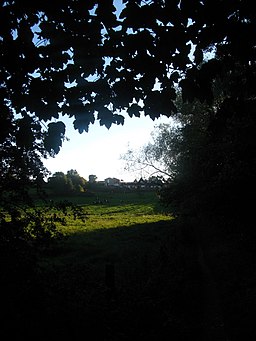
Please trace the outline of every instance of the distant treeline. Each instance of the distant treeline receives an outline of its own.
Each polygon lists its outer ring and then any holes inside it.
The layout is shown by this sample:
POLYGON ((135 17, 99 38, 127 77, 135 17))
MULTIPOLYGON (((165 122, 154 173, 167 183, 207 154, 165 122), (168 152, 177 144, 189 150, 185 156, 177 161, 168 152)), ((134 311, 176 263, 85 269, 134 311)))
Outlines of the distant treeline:
POLYGON ((88 181, 81 176, 79 174, 76 170, 72 169, 65 174, 62 172, 56 172, 50 177, 44 185, 48 192, 55 195, 68 195, 85 193, 89 195, 94 192, 117 191, 126 191, 149 190, 155 190, 160 189, 163 183, 160 178, 156 177, 151 177, 147 180, 141 178, 139 181, 135 180, 134 182, 122 182, 119 180, 113 184, 105 181, 113 178, 109 178, 104 181, 96 181, 96 179, 93 181, 88 181))

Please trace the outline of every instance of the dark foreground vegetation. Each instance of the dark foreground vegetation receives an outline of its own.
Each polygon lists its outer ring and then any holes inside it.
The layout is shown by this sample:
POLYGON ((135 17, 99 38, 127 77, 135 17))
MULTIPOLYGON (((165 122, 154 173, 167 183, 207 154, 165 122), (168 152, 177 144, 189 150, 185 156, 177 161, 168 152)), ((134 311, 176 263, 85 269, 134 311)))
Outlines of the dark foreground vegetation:
POLYGON ((164 215, 164 209, 158 202, 154 193, 131 193, 125 197, 119 193, 105 194, 112 202, 102 205, 95 205, 92 197, 72 197, 67 199, 84 204, 87 215, 87 222, 74 221, 70 218, 68 225, 59 227, 66 237, 51 242, 38 248, 22 247, 22 240, 12 245, 11 251, 5 250, 2 260, 2 282, 3 286, 2 307, 4 314, 2 319, 3 325, 2 329, 10 338, 21 339, 53 340, 59 338, 101 340, 139 340, 143 338, 150 340, 232 340, 253 339, 255 334, 254 318, 255 276, 251 258, 254 253, 240 236, 225 234, 211 230, 196 232, 190 220, 185 223, 164 215), (126 217, 133 214, 128 209, 131 204, 140 208, 136 214, 144 218, 141 223, 127 222, 126 217), (112 225, 103 226, 103 221, 110 219, 112 225))

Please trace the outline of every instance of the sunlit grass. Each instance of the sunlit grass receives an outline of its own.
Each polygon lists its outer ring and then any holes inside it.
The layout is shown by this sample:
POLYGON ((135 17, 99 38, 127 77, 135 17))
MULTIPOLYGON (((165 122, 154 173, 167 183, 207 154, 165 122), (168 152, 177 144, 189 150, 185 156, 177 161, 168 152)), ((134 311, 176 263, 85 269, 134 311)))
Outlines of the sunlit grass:
POLYGON ((166 213, 159 203, 155 193, 129 193, 125 196, 118 194, 110 195, 108 202, 101 205, 93 203, 95 198, 73 198, 73 201, 79 204, 83 209, 85 213, 85 220, 76 219, 74 220, 72 214, 66 216, 66 225, 59 224, 58 229, 67 239, 63 240, 53 247, 55 256, 48 259, 52 263, 65 265, 70 264, 88 264, 96 266, 96 263, 100 264, 109 258, 118 259, 129 263, 130 254, 137 253, 137 250, 158 248, 156 240, 165 239, 165 233, 170 234, 166 228, 173 219, 171 215, 166 213))
POLYGON ((134 225, 150 223, 154 223, 158 221, 165 221, 173 219, 170 215, 163 212, 158 205, 157 198, 151 193, 148 194, 144 193, 144 195, 136 195, 132 194, 125 197, 126 201, 120 204, 120 196, 117 195, 112 198, 112 202, 100 205, 96 205, 91 203, 82 204, 80 201, 80 206, 82 206, 85 213, 85 222, 78 219, 74 220, 72 216, 68 217, 65 226, 60 226, 59 229, 65 235, 70 235, 77 233, 106 229, 110 229, 122 227, 128 227, 134 225))
POLYGON ((153 223, 162 220, 169 220, 172 218, 168 215, 154 212, 154 208, 149 205, 129 205, 106 207, 108 206, 97 206, 89 205, 84 207, 86 218, 84 223, 80 219, 75 220, 71 217, 67 219, 67 225, 59 227, 62 233, 70 235, 77 232, 98 230, 99 229, 105 229, 123 227, 127 227, 133 225, 149 223, 153 223))

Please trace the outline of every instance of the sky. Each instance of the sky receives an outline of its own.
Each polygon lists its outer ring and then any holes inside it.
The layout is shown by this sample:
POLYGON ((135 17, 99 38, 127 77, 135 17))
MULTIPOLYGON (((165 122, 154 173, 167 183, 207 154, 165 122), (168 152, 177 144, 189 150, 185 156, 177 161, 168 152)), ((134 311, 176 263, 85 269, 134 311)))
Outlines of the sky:
POLYGON ((109 177, 114 177, 124 181, 133 181, 139 178, 140 174, 130 173, 125 170, 125 162, 120 159, 121 154, 125 154, 129 148, 136 149, 141 147, 150 141, 150 135, 156 125, 163 123, 171 123, 171 119, 164 116, 153 121, 150 117, 141 116, 140 118, 135 117, 131 118, 124 113, 125 117, 124 125, 112 125, 109 130, 104 126, 100 126, 97 120, 91 125, 88 133, 85 132, 81 134, 73 128, 72 120, 64 116, 62 120, 66 125, 66 136, 69 140, 64 142, 59 153, 54 157, 44 160, 44 164, 48 170, 52 173, 59 171, 66 173, 69 169, 74 169, 78 171, 79 175, 87 180, 90 174, 96 175, 98 182, 109 177))
MULTIPOLYGON (((98 121, 91 125, 88 133, 85 132, 81 134, 73 128, 72 120, 64 116, 63 120, 66 125, 66 135, 70 141, 65 141, 59 153, 55 157, 44 160, 44 164, 48 170, 52 173, 59 171, 66 173, 69 169, 74 169, 78 171, 79 175, 88 180, 90 174, 96 175, 98 182, 109 177, 114 177, 124 181, 133 181, 140 178, 142 174, 138 173, 130 173, 125 170, 125 162, 120 159, 121 155, 126 153, 128 148, 135 149, 139 148, 146 144, 150 141, 150 135, 153 130, 155 125, 162 123, 171 123, 172 119, 164 116, 153 121, 150 117, 142 115, 140 118, 135 117, 131 118, 124 112, 125 120, 124 125, 112 125, 109 130, 104 126, 100 126, 98 121)), ((115 0, 114 4, 117 10, 115 15, 118 15, 124 6, 120 0, 115 0)))

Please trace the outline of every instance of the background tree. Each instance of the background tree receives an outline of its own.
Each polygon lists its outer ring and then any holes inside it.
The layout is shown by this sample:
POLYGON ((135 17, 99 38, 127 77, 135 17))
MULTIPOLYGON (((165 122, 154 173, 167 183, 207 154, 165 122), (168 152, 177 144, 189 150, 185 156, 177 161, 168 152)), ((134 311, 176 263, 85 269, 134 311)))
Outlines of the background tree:
POLYGON ((126 162, 125 169, 126 171, 137 173, 141 175, 143 174, 147 177, 161 176, 166 181, 174 176, 176 159, 179 153, 176 149, 177 147, 174 143, 180 134, 180 126, 171 124, 160 124, 155 127, 151 134, 151 141, 150 141, 142 147, 136 150, 130 149, 124 154, 120 158, 126 162))
POLYGON ((74 189, 73 186, 72 182, 70 178, 68 179, 66 175, 62 172, 56 172, 48 179, 48 183, 53 192, 57 194, 61 194, 63 195, 72 193, 73 189, 74 189))
POLYGON ((72 169, 67 172, 67 178, 71 180, 73 187, 74 192, 80 193, 78 192, 84 192, 85 190, 86 180, 82 177, 80 176, 76 170, 72 169))
POLYGON ((76 170, 70 169, 72 170, 67 171, 67 175, 62 172, 57 172, 52 175, 48 180, 49 187, 50 187, 53 193, 63 195, 69 195, 73 193, 77 193, 84 192, 86 182, 84 178, 80 176, 76 170))
POLYGON ((225 79, 215 79, 212 85, 213 91, 213 101, 211 105, 203 105, 195 101, 190 105, 180 105, 181 114, 180 118, 185 123, 181 129, 181 140, 176 142, 176 149, 179 154, 175 168, 176 174, 168 189, 165 193, 165 200, 170 203, 175 213, 187 216, 196 217, 197 224, 209 225, 209 218, 214 228, 224 229, 230 232, 239 231, 244 234, 244 238, 251 239, 255 232, 250 223, 253 211, 250 197, 253 193, 255 185, 255 144, 252 138, 252 131, 255 127, 253 109, 255 98, 249 89, 237 90, 238 98, 234 99, 231 93, 238 83, 238 79, 242 76, 244 68, 238 68, 229 72, 225 79))
MULTIPOLYGON (((136 150, 129 149, 125 154, 121 155, 121 157, 126 163, 125 169, 130 171, 139 172, 143 172, 149 175, 153 175, 157 174, 164 177, 168 181, 172 180, 177 175, 178 169, 177 167, 179 159, 183 153, 183 148, 188 148, 190 147, 192 141, 184 142, 184 134, 185 130, 192 125, 195 130, 193 135, 194 139, 198 141, 198 145, 202 142, 201 139, 202 132, 206 129, 209 122, 209 117, 214 113, 215 104, 209 105, 206 103, 202 103, 198 100, 194 100, 193 102, 183 102, 181 90, 177 90, 177 97, 175 101, 175 105, 177 108, 177 112, 170 123, 155 125, 154 129, 151 133, 151 139, 143 146, 136 150)), ((215 103, 217 100, 215 97, 215 103)))

